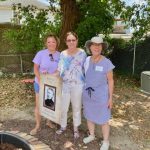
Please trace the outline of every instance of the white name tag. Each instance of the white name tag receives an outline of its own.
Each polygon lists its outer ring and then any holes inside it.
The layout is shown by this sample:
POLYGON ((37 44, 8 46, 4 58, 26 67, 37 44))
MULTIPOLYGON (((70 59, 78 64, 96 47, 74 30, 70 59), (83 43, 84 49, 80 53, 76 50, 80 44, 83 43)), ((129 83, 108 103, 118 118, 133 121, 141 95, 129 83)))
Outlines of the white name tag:
POLYGON ((103 67, 101 66, 96 66, 95 69, 95 71, 103 71, 103 67))

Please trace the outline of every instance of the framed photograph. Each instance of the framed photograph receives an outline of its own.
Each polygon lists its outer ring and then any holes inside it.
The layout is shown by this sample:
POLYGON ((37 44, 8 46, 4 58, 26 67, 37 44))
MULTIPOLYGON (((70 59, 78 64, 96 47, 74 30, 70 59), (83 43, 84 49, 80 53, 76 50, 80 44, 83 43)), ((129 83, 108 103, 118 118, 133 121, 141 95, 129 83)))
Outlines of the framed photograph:
POLYGON ((48 74, 40 74, 40 84, 39 99, 40 115, 58 124, 60 124, 61 112, 61 108, 62 90, 62 79, 59 77, 48 74))
POLYGON ((43 103, 43 107, 45 107, 54 111, 55 111, 56 99, 56 87, 50 85, 44 84, 44 90, 43 103))

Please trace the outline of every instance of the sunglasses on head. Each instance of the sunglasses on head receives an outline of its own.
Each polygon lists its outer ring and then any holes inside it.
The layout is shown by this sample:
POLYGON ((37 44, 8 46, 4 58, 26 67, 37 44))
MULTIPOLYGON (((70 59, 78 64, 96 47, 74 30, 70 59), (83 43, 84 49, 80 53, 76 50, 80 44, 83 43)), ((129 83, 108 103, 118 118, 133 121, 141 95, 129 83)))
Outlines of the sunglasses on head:
POLYGON ((53 55, 51 54, 49 54, 50 60, 53 61, 54 61, 53 55))

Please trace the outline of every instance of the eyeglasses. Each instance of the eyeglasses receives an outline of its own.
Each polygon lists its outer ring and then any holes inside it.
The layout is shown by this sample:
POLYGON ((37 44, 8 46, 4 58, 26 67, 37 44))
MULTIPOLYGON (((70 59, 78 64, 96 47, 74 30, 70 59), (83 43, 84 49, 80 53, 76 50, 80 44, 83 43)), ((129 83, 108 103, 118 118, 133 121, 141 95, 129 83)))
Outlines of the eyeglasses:
POLYGON ((49 54, 50 60, 53 61, 54 61, 53 55, 51 54, 49 54))
POLYGON ((75 42, 77 40, 75 39, 69 39, 65 41, 69 42, 75 42))

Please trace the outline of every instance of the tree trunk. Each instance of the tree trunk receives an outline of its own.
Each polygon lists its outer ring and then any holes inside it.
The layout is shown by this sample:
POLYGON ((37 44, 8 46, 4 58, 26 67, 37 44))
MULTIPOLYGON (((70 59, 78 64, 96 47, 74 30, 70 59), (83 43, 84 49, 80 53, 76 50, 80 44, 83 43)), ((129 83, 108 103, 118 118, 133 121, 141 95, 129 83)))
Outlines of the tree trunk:
POLYGON ((74 31, 74 30, 76 26, 79 21, 80 15, 78 7, 76 3, 76 0, 61 0, 60 2, 62 17, 62 23, 60 37, 60 50, 62 50, 66 47, 65 44, 65 36, 68 31, 74 31))

